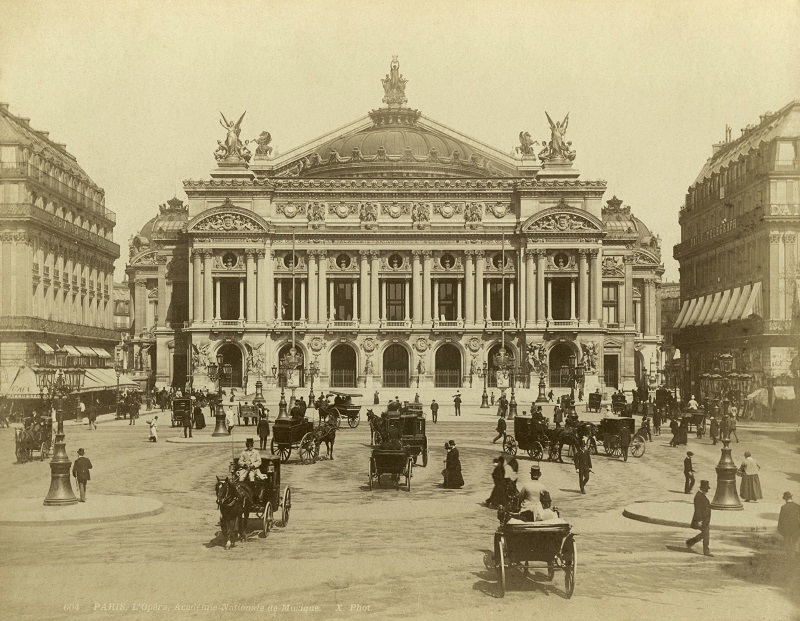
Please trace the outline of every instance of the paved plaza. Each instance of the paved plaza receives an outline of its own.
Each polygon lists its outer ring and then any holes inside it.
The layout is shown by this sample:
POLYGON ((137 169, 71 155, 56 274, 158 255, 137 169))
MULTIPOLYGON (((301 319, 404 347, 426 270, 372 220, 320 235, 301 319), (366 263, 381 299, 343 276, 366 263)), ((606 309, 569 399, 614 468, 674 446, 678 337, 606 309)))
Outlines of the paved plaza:
MULTIPOLYGON (((95 466, 85 509, 113 494, 133 496, 164 504, 162 513, 128 521, 78 525, 35 522, 25 526, 3 524, 0 536, 0 577, 6 593, 2 619, 129 618, 170 619, 442 619, 531 618, 538 615, 577 616, 584 619, 728 619, 746 609, 746 619, 796 619, 798 574, 787 569, 775 528, 755 532, 715 531, 712 516, 712 559, 686 550, 683 541, 695 531, 626 519, 622 509, 636 502, 690 501, 683 491, 682 462, 685 449, 668 447, 668 435, 655 437, 642 458, 623 461, 597 455, 586 495, 580 495, 573 465, 542 462, 543 478, 557 506, 578 535, 577 585, 572 600, 565 599, 561 573, 550 584, 542 572, 511 576, 505 598, 499 598, 495 571, 489 567, 496 512, 480 505, 490 492, 495 418, 488 411, 466 406, 464 420, 456 420, 445 405, 435 426, 428 419, 429 466, 415 468, 410 492, 388 488, 369 491, 366 481, 370 451, 368 425, 338 431, 334 459, 301 466, 295 452, 282 470, 282 484, 293 488, 291 520, 265 537, 256 534, 257 519, 251 519, 252 538, 226 552, 221 545, 213 489, 216 475, 225 475, 232 454, 229 444, 177 444, 164 441, 182 435, 180 428, 161 427, 158 443, 147 442, 146 414, 133 427, 126 421, 101 420, 96 431, 81 425, 66 425, 69 456, 82 446, 95 466), (455 439, 460 449, 466 485, 462 490, 443 490, 440 485, 445 440, 455 439)), ((748 449, 760 460, 765 520, 778 521, 772 510, 786 489, 798 492, 798 447, 795 428, 741 423, 733 454, 737 464, 748 449)), ((48 492, 48 462, 13 464, 13 429, 0 429, 4 501, 48 492)), ((713 493, 719 446, 689 437, 698 477, 711 479, 713 493)), ((520 471, 526 481, 529 459, 522 456, 520 471)), ((238 441, 250 434, 241 427, 235 430, 238 441)), ((195 436, 211 436, 213 424, 195 436)))

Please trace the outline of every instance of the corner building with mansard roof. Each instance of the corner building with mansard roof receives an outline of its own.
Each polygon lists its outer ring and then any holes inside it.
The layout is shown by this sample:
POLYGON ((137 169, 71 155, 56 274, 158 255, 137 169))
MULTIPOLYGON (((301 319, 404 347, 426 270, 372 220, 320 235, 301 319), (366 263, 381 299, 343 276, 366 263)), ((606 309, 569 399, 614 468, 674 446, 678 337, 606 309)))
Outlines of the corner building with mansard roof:
MULTIPOLYGON (((384 105, 343 128, 275 157, 265 131, 252 154, 231 129, 216 151, 218 166, 207 179, 185 181, 188 204, 167 204, 132 245, 128 274, 132 288, 134 346, 152 356, 150 381, 158 385, 182 385, 189 375, 194 386, 213 388, 206 369, 220 354, 232 373, 223 382, 252 392, 256 380, 275 388, 282 358, 294 340, 304 368, 319 367, 313 388, 383 390, 385 399, 408 389, 456 388, 481 394, 484 362, 490 387, 495 385, 494 355, 504 344, 518 369, 515 386, 533 396, 540 377, 529 362, 542 345, 548 365, 547 388, 568 388, 570 356, 586 366, 585 391, 646 385, 660 340, 658 291, 662 270, 658 238, 615 197, 603 204, 606 182, 581 179, 573 164, 575 153, 563 138, 567 120, 554 124, 553 141, 536 155, 528 135, 513 155, 497 150, 406 107, 405 82, 395 61, 384 83, 384 105)), ((308 388, 311 379, 301 373, 301 382, 308 388)))

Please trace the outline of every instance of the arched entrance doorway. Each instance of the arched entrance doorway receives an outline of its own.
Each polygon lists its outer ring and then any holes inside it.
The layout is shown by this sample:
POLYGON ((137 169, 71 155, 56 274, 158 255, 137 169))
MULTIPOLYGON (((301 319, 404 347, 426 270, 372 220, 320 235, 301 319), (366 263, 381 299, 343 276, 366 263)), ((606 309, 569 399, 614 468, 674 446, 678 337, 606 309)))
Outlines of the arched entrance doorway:
MULTIPOLYGON (((495 357, 501 350, 501 344, 496 344, 488 351, 488 370, 487 387, 497 387, 497 373, 498 369, 495 364, 495 357)), ((505 350, 507 355, 508 365, 513 366, 515 363, 515 358, 512 349, 505 345, 505 350)), ((506 379, 507 385, 510 386, 510 377, 506 379)))
POLYGON ((395 344, 390 346, 384 351, 383 358, 383 387, 407 388, 409 385, 409 360, 408 353, 401 345, 395 344))
POLYGON ((570 357, 577 354, 571 345, 563 342, 554 345, 550 350, 548 358, 550 381, 550 388, 570 388, 570 357))
POLYGON ((223 369, 220 370, 220 386, 230 388, 242 388, 243 356, 241 350, 235 345, 231 343, 225 343, 218 349, 217 354, 222 356, 222 361, 223 369), (228 364, 230 368, 230 372, 221 372, 228 369, 228 364))
POLYGON ((462 372, 461 354, 457 347, 451 344, 444 344, 436 351, 435 358, 435 387, 454 388, 460 388, 462 383, 462 372))
POLYGON ((355 387, 358 373, 357 368, 357 360, 356 353, 352 347, 346 344, 340 344, 331 351, 331 367, 330 386, 335 387, 348 388, 355 387))
MULTIPOLYGON (((279 350, 279 367, 278 386, 286 386, 284 371, 284 358, 290 351, 292 347, 292 343, 288 343, 279 350)), ((305 379, 304 370, 305 362, 302 350, 298 347, 296 347, 296 356, 298 357, 299 377, 299 387, 305 387, 305 379)))

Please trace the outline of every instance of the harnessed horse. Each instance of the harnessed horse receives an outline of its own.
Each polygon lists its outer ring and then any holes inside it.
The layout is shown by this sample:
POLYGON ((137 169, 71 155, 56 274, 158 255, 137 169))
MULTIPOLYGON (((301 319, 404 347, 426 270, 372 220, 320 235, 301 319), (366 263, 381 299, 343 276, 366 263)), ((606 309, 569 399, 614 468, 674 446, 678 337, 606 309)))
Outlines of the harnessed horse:
POLYGON ((225 546, 226 551, 232 547, 232 539, 236 541, 236 534, 242 540, 246 542, 246 531, 249 518, 249 514, 254 503, 251 491, 244 485, 227 477, 223 480, 218 477, 215 487, 217 505, 220 510, 220 524, 223 536, 226 541, 225 546))

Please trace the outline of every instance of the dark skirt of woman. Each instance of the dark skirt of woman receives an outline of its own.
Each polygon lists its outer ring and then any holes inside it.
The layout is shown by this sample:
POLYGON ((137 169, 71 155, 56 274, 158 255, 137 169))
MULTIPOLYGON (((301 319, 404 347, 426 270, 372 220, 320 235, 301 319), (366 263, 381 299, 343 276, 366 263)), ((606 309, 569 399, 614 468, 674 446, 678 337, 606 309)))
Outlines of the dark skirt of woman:
POLYGON ((740 487, 740 495, 742 500, 747 501, 752 501, 759 500, 763 498, 760 482, 759 475, 755 474, 756 475, 743 475, 740 487))

